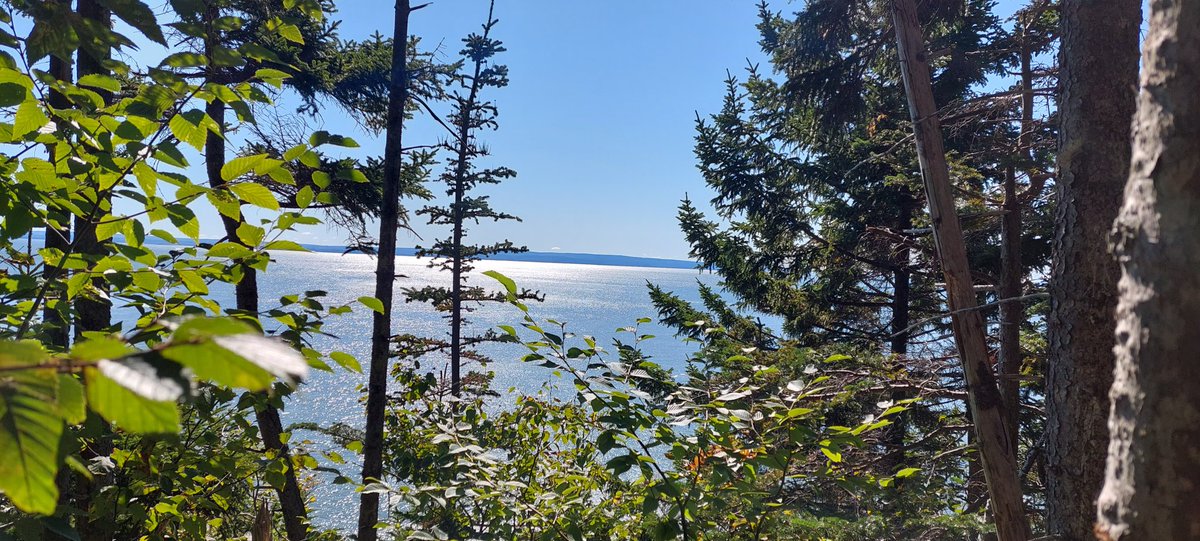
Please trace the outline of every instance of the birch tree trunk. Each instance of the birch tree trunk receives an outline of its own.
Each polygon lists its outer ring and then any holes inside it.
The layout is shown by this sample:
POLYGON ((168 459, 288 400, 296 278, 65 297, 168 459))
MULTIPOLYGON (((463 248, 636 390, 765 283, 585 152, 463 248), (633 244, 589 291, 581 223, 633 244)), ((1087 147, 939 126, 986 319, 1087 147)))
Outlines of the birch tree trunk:
POLYGON ((1200 3, 1193 0, 1153 0, 1142 62, 1141 90, 1137 100, 1131 170, 1112 241, 1121 269, 1116 329, 1116 359, 1109 424, 1111 434, 1105 480, 1099 499, 1096 533, 1103 540, 1135 541, 1200 539, 1200 361, 1200 189, 1200 31, 1200 3))
POLYGON ((1027 541, 1029 534, 1017 472, 1017 466, 1000 393, 989 363, 984 323, 978 310, 965 246, 950 182, 936 106, 933 96, 928 58, 914 0, 892 0, 891 5, 902 75, 912 120, 918 155, 927 196, 935 241, 942 264, 956 344, 966 380, 968 401, 975 427, 980 456, 1000 541, 1027 541))

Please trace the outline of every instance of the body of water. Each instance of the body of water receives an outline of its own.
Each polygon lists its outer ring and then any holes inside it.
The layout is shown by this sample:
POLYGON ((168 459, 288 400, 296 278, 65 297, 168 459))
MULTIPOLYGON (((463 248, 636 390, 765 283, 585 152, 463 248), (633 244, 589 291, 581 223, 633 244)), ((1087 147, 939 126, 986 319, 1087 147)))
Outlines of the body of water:
MULTIPOLYGON (((697 283, 716 284, 716 277, 696 270, 504 261, 481 261, 468 283, 501 290, 499 282, 478 273, 493 269, 514 280, 519 288, 535 289, 546 296, 544 302, 529 304, 531 315, 538 320, 553 319, 567 323, 570 333, 593 336, 607 347, 615 336, 627 341, 632 336, 615 330, 635 324, 637 318, 652 317, 656 322, 641 325, 639 333, 657 335, 643 344, 643 351, 657 363, 680 374, 695 346, 674 337, 672 330, 659 325, 645 285, 650 282, 694 302, 699 302, 697 283)), ((373 295, 375 260, 360 254, 278 252, 272 255, 276 260, 259 280, 262 308, 269 309, 281 296, 316 289, 327 291, 326 306, 349 303, 360 297, 373 295)), ((364 411, 361 390, 368 376, 337 368, 333 373, 313 371, 308 380, 291 397, 283 414, 284 423, 313 422, 328 425, 339 422, 362 428, 364 411)), ((449 274, 427 267, 428 261, 404 256, 397 259, 398 289, 394 310, 393 332, 433 337, 448 337, 448 321, 427 304, 404 302, 398 288, 448 284, 449 274)), ((534 393, 553 377, 550 370, 518 360, 525 348, 514 344, 491 344, 479 348, 495 360, 486 369, 495 373, 493 388, 502 392, 534 393)), ((324 330, 337 338, 320 337, 314 345, 322 351, 339 350, 355 355, 365 367, 370 357, 371 312, 359 304, 353 314, 328 318, 324 330)), ((314 489, 316 498, 315 521, 319 527, 351 528, 356 519, 358 497, 351 486, 323 483, 314 489)), ((514 306, 490 302, 471 313, 468 334, 505 324, 520 328, 522 314, 514 306)), ((340 466, 350 478, 357 477, 359 466, 353 463, 340 466)), ((322 439, 303 432, 293 439, 322 439)), ((439 359, 429 359, 423 366, 435 366, 439 359)), ((231 297, 221 302, 233 305, 231 297)))

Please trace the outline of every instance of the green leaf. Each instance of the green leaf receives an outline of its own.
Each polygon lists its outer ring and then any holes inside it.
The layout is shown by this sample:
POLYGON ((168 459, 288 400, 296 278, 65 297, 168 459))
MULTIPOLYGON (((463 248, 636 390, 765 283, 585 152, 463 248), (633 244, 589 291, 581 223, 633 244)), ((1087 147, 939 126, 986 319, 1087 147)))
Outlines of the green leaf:
POLYGON ((314 192, 310 186, 305 186, 296 193, 295 199, 297 206, 301 209, 305 209, 312 203, 314 196, 314 192))
POLYGON ((124 22, 135 28, 145 36, 158 44, 166 46, 167 42, 157 21, 153 10, 140 0, 98 0, 103 5, 124 22))
POLYGON ((232 159, 222 166, 221 171, 221 177, 226 182, 234 180, 254 170, 266 161, 268 158, 266 154, 255 154, 257 155, 243 156, 232 159))
POLYGON ((233 184, 230 188, 239 198, 249 204, 270 210, 279 210, 279 204, 274 195, 268 188, 260 184, 252 183, 233 184))
POLYGON ((125 226, 127 218, 106 215, 95 225, 95 233, 98 241, 105 241, 111 239, 115 234, 120 233, 125 226))
POLYGON ((18 107, 14 119, 12 138, 18 139, 29 133, 37 131, 48 124, 50 120, 41 108, 40 102, 33 100, 26 100, 18 107))
MULTIPOLYGON (((174 433, 179 431, 179 415, 174 401, 158 401, 150 399, 108 377, 98 367, 84 369, 87 399, 90 408, 105 419, 122 429, 139 433, 174 433)), ((120 377, 129 378, 125 381, 142 390, 155 389, 153 373, 142 373, 135 375, 136 369, 126 366, 115 369, 109 365, 109 370, 120 377)), ((167 396, 168 392, 161 392, 156 396, 167 396)))
POLYGON ((266 250, 297 251, 308 252, 309 250, 296 242, 287 240, 276 240, 267 244, 264 248, 266 250))
POLYGON ((909 468, 904 468, 897 472, 895 475, 896 478, 904 478, 909 477, 920 471, 920 468, 908 467, 909 468))
POLYGON ((358 297, 358 301, 365 306, 378 313, 383 314, 384 312, 384 305, 379 299, 367 296, 358 297))
POLYGON ((362 374, 362 367, 358 360, 353 356, 347 353, 339 351, 334 351, 329 354, 330 358, 336 362, 340 366, 344 368, 362 374))
POLYGON ((31 370, 11 373, 0 386, 0 489, 17 508, 26 512, 48 515, 53 513, 57 505, 58 491, 54 481, 58 466, 58 451, 64 425, 55 403, 56 374, 50 370, 31 370))
POLYGON ((82 384, 76 376, 69 374, 60 374, 58 383, 57 398, 58 413, 68 424, 75 425, 83 422, 86 417, 86 403, 84 397, 84 389, 82 384))
MULTIPOLYGON (((52 514, 57 506, 58 492, 54 479, 58 468, 58 454, 64 423, 56 407, 57 373, 48 369, 9 370, 0 381, 0 489, 17 508, 28 513, 52 514)), ((0 367, 33 367, 45 361, 46 352, 37 343, 4 341, 0 343, 0 367)))
POLYGON ((515 282, 511 279, 496 271, 485 271, 483 274, 492 278, 500 282, 505 288, 507 292, 508 301, 516 301, 517 289, 515 282))
POLYGON ((120 83, 114 78, 110 76, 102 74, 88 74, 79 78, 77 82, 78 86, 86 86, 100 89, 115 93, 120 92, 122 88, 120 83))
POLYGON ((243 223, 238 226, 236 232, 239 240, 248 246, 257 246, 263 240, 265 233, 264 229, 247 223, 243 223))
POLYGON ((201 295, 207 295, 209 291, 208 287, 204 280, 197 271, 189 269, 182 269, 177 272, 181 280, 185 286, 190 292, 201 295))
POLYGON ((173 335, 172 345, 163 351, 163 355, 193 370, 197 376, 224 385, 252 390, 266 390, 276 377, 292 383, 307 376, 308 365, 301 354, 284 342, 258 334, 244 323, 231 318, 193 318, 182 323, 173 335))
POLYGON ((204 112, 194 109, 173 116, 168 122, 168 126, 172 134, 181 141, 195 148, 199 151, 204 151, 208 133, 220 133, 220 128, 215 121, 204 112))

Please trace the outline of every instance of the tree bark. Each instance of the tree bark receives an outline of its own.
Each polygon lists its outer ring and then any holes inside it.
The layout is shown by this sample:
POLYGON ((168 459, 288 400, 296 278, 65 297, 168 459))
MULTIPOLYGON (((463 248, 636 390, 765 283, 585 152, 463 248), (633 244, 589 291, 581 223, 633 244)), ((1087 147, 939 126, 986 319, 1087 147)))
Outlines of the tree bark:
MULTIPOLYGON (((58 301, 52 308, 47 300, 43 310, 43 320, 45 324, 44 343, 64 352, 69 347, 71 332, 71 323, 64 293, 65 288, 62 283, 60 273, 56 267, 47 265, 45 269, 44 280, 50 284, 46 286, 54 291, 58 301)), ((71 248, 71 213, 61 208, 47 208, 47 218, 57 222, 59 227, 46 226, 44 247, 61 250, 65 255, 71 248)), ((73 72, 71 58, 63 59, 52 55, 49 60, 49 72, 55 79, 69 83, 73 81, 73 72)), ((66 97, 59 92, 51 90, 49 99, 51 106, 58 108, 68 108, 70 104, 66 97)), ((56 163, 53 145, 48 145, 52 163, 56 163)))
MULTIPOLYGON (((1020 389, 1018 377, 1023 358, 1020 341, 1020 329, 1024 312, 1022 302, 1009 301, 999 304, 999 348, 998 371, 1000 375, 1000 391, 1007 416, 1007 427, 1014 463, 1017 459, 1017 449, 1020 421, 1020 389)), ((1021 261, 1022 206, 1018 194, 1014 171, 1010 166, 1005 173, 1003 213, 1001 221, 1001 266, 996 296, 1002 300, 1020 298, 1024 271, 1021 261)))
POLYGON ((1141 90, 1137 99, 1131 169, 1111 243, 1121 267, 1115 338, 1116 367, 1111 391, 1110 438, 1105 480, 1099 499, 1096 532, 1101 539, 1127 541, 1200 539, 1200 364, 1195 360, 1200 347, 1200 234, 1200 102, 1197 98, 1200 81, 1200 2, 1189 0, 1151 0, 1149 29, 1142 58, 1141 90))
POLYGON ((1120 207, 1122 188, 1129 176, 1131 123, 1136 103, 1139 29, 1142 11, 1139 0, 1063 0, 1061 8, 1059 127, 1056 227, 1050 284, 1051 306, 1048 321, 1049 363, 1046 386, 1046 477, 1047 533, 1071 541, 1092 540, 1096 500, 1104 480, 1104 466, 1108 443, 1108 393, 1112 384, 1115 359, 1112 349, 1119 265, 1103 248, 1120 207))
MULTIPOLYGON (((289 446, 282 441, 282 423, 278 409, 269 403, 256 410, 256 420, 265 448, 274 452, 276 456, 284 461, 284 486, 276 489, 288 541, 304 541, 308 535, 308 517, 303 495, 300 489, 289 446)), ((207 179, 210 187, 215 189, 225 186, 221 171, 226 162, 225 118, 226 104, 216 99, 206 105, 206 113, 218 126, 220 133, 207 132, 205 144, 205 160, 207 179)), ((240 268, 241 278, 235 285, 235 301, 237 310, 257 321, 259 312, 259 293, 257 281, 257 271, 249 265, 241 264, 240 268)), ((220 214, 227 241, 245 245, 238 234, 238 228, 246 222, 241 212, 236 218, 220 214)), ((209 24, 205 46, 206 56, 211 57, 219 39, 217 32, 211 24, 219 14, 215 5, 211 3, 205 16, 209 24)), ((208 74, 210 79, 217 79, 220 74, 213 67, 208 74)))
POLYGON ((927 195, 935 242, 942 263, 956 344, 965 375, 969 406, 973 417, 980 455, 1000 541, 1027 541, 1029 534, 1013 451, 1013 444, 1006 429, 1007 422, 995 376, 991 371, 983 319, 978 310, 966 250, 953 196, 937 112, 933 96, 928 58, 914 0, 892 0, 891 7, 897 41, 901 71, 913 124, 918 156, 927 195))
MULTIPOLYGON (((75 303, 77 314, 75 333, 79 337, 83 332, 107 330, 111 325, 111 304, 105 299, 80 296, 75 303)), ((76 252, 92 259, 97 259, 107 255, 104 246, 97 239, 95 224, 84 217, 78 215, 75 220, 75 241, 76 252)), ((107 46, 97 45, 98 50, 80 49, 78 56, 78 73, 80 77, 91 74, 109 75, 108 71, 104 64, 111 56, 107 46)), ((98 25, 112 28, 111 13, 96 0, 79 0, 77 10, 80 16, 98 25)), ((103 193, 97 188, 92 205, 103 207, 110 205, 110 194, 103 193)), ((93 286, 99 290, 104 290, 106 286, 104 278, 93 278, 93 286)), ((106 91, 98 91, 106 103, 112 103, 112 94, 106 91)), ((104 213, 95 213, 98 220, 104 213)))
MULTIPOLYGON (((381 208, 375 296, 382 304, 383 311, 374 313, 363 456, 362 481, 365 484, 382 477, 382 458, 387 385, 395 272, 396 238, 399 225, 399 203, 403 150, 402 143, 404 111, 408 101, 408 86, 409 74, 407 68, 408 25, 411 9, 409 0, 397 0, 395 10, 392 62, 390 78, 384 162, 383 197, 381 208)), ((358 541, 375 541, 377 536, 376 526, 379 520, 379 493, 366 491, 361 495, 358 526, 358 541)))

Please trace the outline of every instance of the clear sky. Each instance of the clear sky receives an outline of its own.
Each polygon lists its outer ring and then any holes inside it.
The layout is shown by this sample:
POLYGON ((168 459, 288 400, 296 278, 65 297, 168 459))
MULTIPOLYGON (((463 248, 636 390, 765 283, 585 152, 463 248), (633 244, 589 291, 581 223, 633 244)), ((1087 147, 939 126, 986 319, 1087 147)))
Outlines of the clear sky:
MULTIPOLYGON (((651 1, 497 0, 496 15, 500 21, 493 33, 509 49, 496 60, 509 65, 511 86, 491 93, 500 108, 500 130, 483 135, 498 163, 515 169, 519 177, 481 192, 492 194, 494 207, 521 216, 524 222, 478 226, 475 239, 483 241, 507 238, 538 252, 554 250, 675 258, 686 258, 688 248, 675 221, 676 207, 685 194, 704 202, 711 197, 696 167, 692 151, 696 112, 706 115, 720 108, 726 69, 741 74, 749 59, 764 60, 757 43, 755 2, 748 0, 657 0, 651 1)), ((487 0, 436 0, 413 15, 409 28, 428 48, 441 42, 448 59, 458 53, 461 38, 478 29, 487 14, 487 0)), ((365 39, 376 31, 389 36, 392 28, 392 2, 385 1, 343 0, 335 17, 344 20, 339 32, 343 39, 365 39)), ((381 154, 383 138, 362 133, 331 105, 321 116, 326 130, 353 135, 369 153, 381 154)), ((416 123, 405 133, 406 145, 432 142, 441 134, 426 124, 416 123)), ((345 235, 322 227, 305 232, 304 242, 339 245, 345 235)), ((417 226, 418 231, 427 241, 443 232, 417 226)), ((409 234, 401 234, 399 244, 410 245, 422 242, 409 234)))

